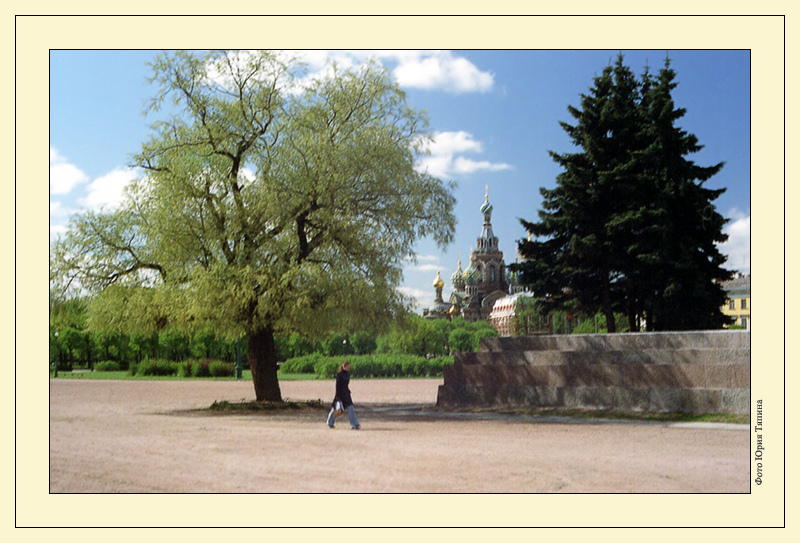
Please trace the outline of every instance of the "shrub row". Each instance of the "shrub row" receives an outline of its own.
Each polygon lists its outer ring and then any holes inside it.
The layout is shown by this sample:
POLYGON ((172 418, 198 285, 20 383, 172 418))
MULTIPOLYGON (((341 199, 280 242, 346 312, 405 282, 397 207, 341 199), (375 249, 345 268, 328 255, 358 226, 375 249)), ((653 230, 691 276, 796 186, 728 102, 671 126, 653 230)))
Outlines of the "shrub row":
POLYGON ((191 377, 232 377, 235 373, 235 364, 218 360, 211 360, 207 359, 176 362, 158 359, 149 359, 130 366, 128 371, 131 375, 144 376, 168 376, 191 377))
POLYGON ((103 372, 104 371, 121 371, 121 366, 119 362, 111 360, 106 360, 95 363, 94 368, 95 371, 103 372))
POLYGON ((326 379, 335 377, 339 367, 345 360, 351 363, 351 376, 360 378, 381 377, 441 377, 444 365, 453 364, 453 356, 446 356, 429 359, 421 356, 398 354, 380 354, 335 356, 327 357, 314 352, 314 354, 288 359, 281 365, 280 372, 285 373, 314 373, 318 378, 326 379))

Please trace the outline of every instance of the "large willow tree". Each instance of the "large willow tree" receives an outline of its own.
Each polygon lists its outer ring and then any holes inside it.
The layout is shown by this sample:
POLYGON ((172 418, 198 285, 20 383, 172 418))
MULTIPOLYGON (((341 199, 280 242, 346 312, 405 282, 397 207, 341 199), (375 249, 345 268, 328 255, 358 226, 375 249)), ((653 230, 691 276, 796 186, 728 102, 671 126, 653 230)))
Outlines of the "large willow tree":
POLYGON ((401 279, 401 263, 421 236, 430 236, 443 246, 451 240, 454 225, 452 189, 437 179, 413 169, 426 124, 423 116, 409 107, 402 92, 378 64, 334 74, 302 87, 294 83, 297 65, 283 63, 271 52, 244 53, 216 52, 201 56, 187 52, 163 53, 153 63, 153 80, 160 87, 151 109, 160 113, 171 99, 176 113, 155 125, 153 138, 144 143, 134 162, 145 174, 130 187, 125 205, 111 213, 89 213, 75 217, 66 236, 55 249, 51 270, 60 281, 74 282, 97 293, 90 316, 105 326, 162 328, 171 325, 214 322, 219 330, 245 334, 257 400, 280 400, 274 334, 294 330, 308 334, 379 324, 406 310, 408 301, 396 291, 401 279))

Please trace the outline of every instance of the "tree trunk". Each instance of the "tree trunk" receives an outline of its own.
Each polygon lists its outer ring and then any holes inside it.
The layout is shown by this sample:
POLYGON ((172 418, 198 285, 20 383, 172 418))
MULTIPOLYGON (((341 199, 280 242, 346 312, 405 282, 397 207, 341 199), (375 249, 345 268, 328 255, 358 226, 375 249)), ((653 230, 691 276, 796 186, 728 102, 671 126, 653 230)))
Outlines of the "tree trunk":
POLYGON ((277 374, 277 355, 272 327, 267 327, 247 335, 248 355, 257 401, 282 401, 277 374))

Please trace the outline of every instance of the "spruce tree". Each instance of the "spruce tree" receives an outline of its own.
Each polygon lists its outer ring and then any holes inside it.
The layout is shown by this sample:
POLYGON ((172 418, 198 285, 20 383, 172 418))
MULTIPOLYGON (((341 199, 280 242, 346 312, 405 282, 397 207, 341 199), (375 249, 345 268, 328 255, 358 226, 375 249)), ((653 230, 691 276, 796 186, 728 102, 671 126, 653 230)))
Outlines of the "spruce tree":
POLYGON ((558 176, 556 189, 541 189, 544 200, 539 223, 522 222, 528 231, 542 240, 520 242, 520 253, 527 259, 519 266, 521 281, 532 286, 534 291, 544 296, 550 309, 562 307, 566 301, 575 298, 584 310, 604 313, 610 333, 616 330, 614 312, 624 309, 625 276, 620 268, 622 246, 617 238, 625 229, 622 223, 627 219, 626 195, 631 189, 629 181, 633 164, 630 149, 636 142, 637 112, 636 108, 637 86, 633 74, 624 66, 621 55, 614 66, 608 66, 596 77, 588 95, 582 95, 580 109, 570 106, 567 111, 578 121, 573 125, 562 122, 562 126, 580 152, 562 154, 550 151, 550 156, 565 170, 558 176))
POLYGON ((555 189, 542 188, 543 202, 538 224, 522 220, 524 227, 538 239, 518 242, 524 262, 510 267, 520 273, 520 280, 544 299, 547 310, 563 307, 571 300, 576 300, 583 311, 604 313, 609 333, 616 330, 614 312, 625 312, 632 331, 645 321, 648 330, 698 329, 719 328, 726 321, 720 310, 726 296, 718 283, 730 277, 716 244, 727 239, 722 231, 725 221, 712 204, 724 190, 709 190, 702 185, 722 168, 722 164, 701 168, 685 157, 702 149, 696 136, 687 133, 674 124, 685 114, 685 109, 675 107, 672 97, 676 76, 668 61, 655 79, 646 70, 639 82, 620 56, 596 78, 588 94, 582 95, 580 109, 570 106, 567 111, 578 121, 573 125, 560 123, 579 151, 570 153, 549 153, 562 168, 555 189))
POLYGON ((655 81, 646 81, 641 110, 644 121, 640 137, 649 144, 638 158, 643 176, 658 197, 649 199, 649 215, 654 222, 640 252, 641 269, 648 280, 649 295, 645 309, 649 330, 707 329, 719 328, 728 321, 720 310, 725 300, 725 294, 720 283, 733 275, 722 267, 726 260, 716 245, 728 238, 722 231, 726 221, 717 211, 713 203, 726 189, 706 189, 703 184, 719 171, 724 163, 706 167, 699 166, 686 157, 703 149, 696 137, 675 125, 686 113, 685 108, 677 108, 671 95, 676 86, 676 74, 667 58, 655 81))

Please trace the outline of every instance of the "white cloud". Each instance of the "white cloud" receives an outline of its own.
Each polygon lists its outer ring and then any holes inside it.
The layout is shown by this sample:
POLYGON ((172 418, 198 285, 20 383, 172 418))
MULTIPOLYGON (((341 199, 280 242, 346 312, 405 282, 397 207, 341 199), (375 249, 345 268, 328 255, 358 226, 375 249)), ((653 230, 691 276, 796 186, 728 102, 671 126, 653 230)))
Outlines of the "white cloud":
POLYGON ((414 272, 436 272, 441 270, 440 257, 436 255, 415 255, 415 257, 409 257, 405 259, 404 264, 405 269, 414 272))
POLYGON ((475 152, 480 153, 484 150, 481 143, 474 140, 472 135, 464 131, 457 131, 455 132, 438 132, 434 134, 433 138, 428 147, 431 153, 435 155, 441 155, 458 153, 463 152, 475 152))
POLYGON ((457 94, 475 92, 485 93, 493 89, 495 76, 490 72, 482 71, 466 58, 454 55, 451 51, 397 51, 387 50, 333 51, 287 50, 277 53, 282 60, 296 59, 306 64, 307 72, 298 82, 302 86, 330 75, 334 61, 340 69, 354 69, 364 65, 372 58, 379 61, 392 70, 392 74, 395 80, 401 87, 443 91, 457 94))
POLYGON ((482 92, 487 92, 492 89, 494 82, 494 76, 490 73, 482 71, 464 57, 456 57, 449 51, 438 51, 436 52, 420 52, 416 55, 398 56, 399 64, 393 71, 393 75, 400 86, 411 88, 435 89, 453 93, 482 92))
POLYGON ((49 155, 50 169, 50 194, 66 194, 71 192, 75 187, 88 181, 88 176, 76 166, 70 163, 54 148, 50 147, 49 155))
POLYGON ((453 163, 453 170, 457 173, 472 173, 479 170, 492 171, 499 171, 511 169, 510 165, 503 163, 491 163, 487 161, 474 161, 470 159, 462 157, 456 157, 453 163))
POLYGON ((405 286, 397 288, 401 293, 412 298, 415 306, 415 310, 419 310, 423 307, 430 306, 434 296, 432 289, 429 292, 422 289, 405 286))
POLYGON ((115 209, 122 203, 125 193, 125 189, 130 182, 137 177, 136 171, 128 168, 117 168, 109 173, 96 179, 89 185, 87 196, 80 202, 87 207, 96 210, 103 209, 115 209))
POLYGON ((732 220, 726 226, 723 231, 728 235, 728 240, 719 245, 719 250, 728 257, 726 268, 735 270, 746 274, 750 274, 750 216, 745 214, 737 209, 733 209, 729 214, 732 220))
POLYGON ((511 165, 504 163, 494 163, 487 161, 477 161, 457 155, 464 153, 483 153, 483 144, 475 140, 471 134, 463 131, 455 132, 439 132, 434 134, 432 141, 423 143, 423 148, 428 154, 422 157, 417 164, 417 170, 437 177, 450 178, 454 175, 461 174, 469 174, 479 171, 499 171, 511 169, 511 165))

